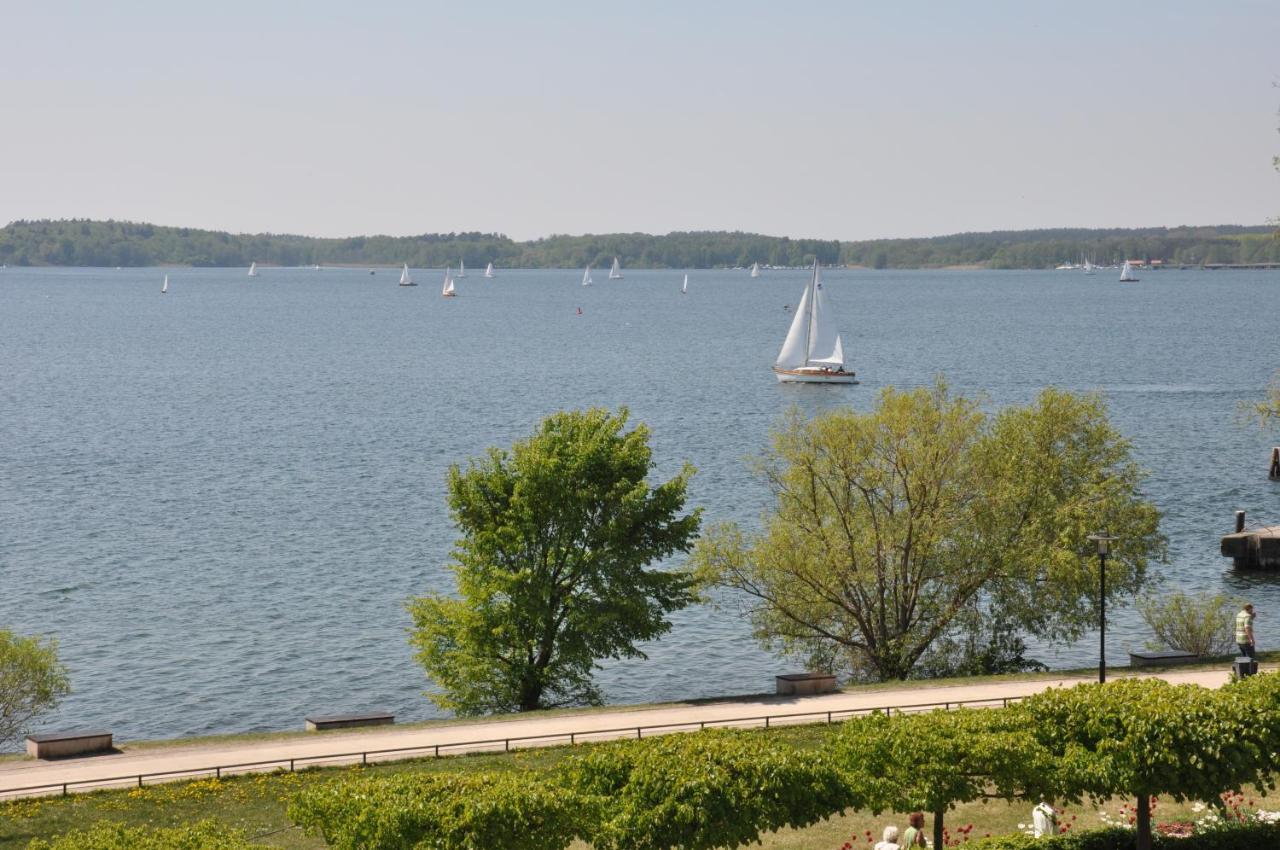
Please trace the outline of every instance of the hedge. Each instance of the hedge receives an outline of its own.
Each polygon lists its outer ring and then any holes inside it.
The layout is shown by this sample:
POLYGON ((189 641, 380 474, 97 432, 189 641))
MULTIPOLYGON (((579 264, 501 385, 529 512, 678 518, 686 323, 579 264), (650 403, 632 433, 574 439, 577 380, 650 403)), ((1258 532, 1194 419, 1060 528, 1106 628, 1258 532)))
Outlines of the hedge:
MULTIPOLYGON (((973 850, 1133 850, 1136 843, 1136 832, 1132 829, 1118 827, 1036 838, 1021 833, 984 839, 967 846, 973 850)), ((1280 847, 1280 824, 1252 822, 1246 824, 1224 825, 1187 837, 1170 837, 1159 834, 1153 835, 1153 847, 1163 850, 1271 850, 1280 847)))
POLYGON ((266 845, 250 843, 241 832, 228 829, 212 820, 204 820, 188 826, 169 828, 131 827, 115 822, 100 822, 86 830, 71 831, 51 841, 35 839, 28 845, 27 850, 270 850, 266 845))

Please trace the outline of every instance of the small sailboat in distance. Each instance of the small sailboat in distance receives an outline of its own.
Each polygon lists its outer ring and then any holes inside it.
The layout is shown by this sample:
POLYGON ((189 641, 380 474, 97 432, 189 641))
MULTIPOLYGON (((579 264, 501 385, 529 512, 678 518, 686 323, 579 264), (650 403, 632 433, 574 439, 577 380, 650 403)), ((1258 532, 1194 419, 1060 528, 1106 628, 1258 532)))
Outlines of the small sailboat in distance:
POLYGON ((623 275, 620 270, 619 258, 615 256, 613 262, 611 269, 608 275, 608 279, 613 280, 618 279, 622 279, 623 275))
POLYGON ((1090 258, 1086 258, 1083 265, 1084 273, 1087 275, 1094 275, 1096 267, 1092 262, 1090 258))
POLYGON ((160 291, 162 295, 168 292, 169 286, 169 276, 166 274, 164 278, 161 290, 160 291))
POLYGON ((687 294, 688 288, 688 275, 689 274, 685 273, 681 290, 682 294, 687 294))
POLYGON ((256 261, 252 262, 247 275, 249 277, 257 277, 258 275, 256 264, 256 261))
POLYGON ((825 305, 819 266, 815 259, 811 280, 807 285, 795 313, 788 333, 773 369, 779 382, 824 383, 855 383, 855 373, 845 369, 841 336, 825 305))
POLYGON ((495 277, 494 267, 492 262, 489 262, 484 273, 484 277, 490 279, 495 277))
POLYGON ((1130 262, 1126 260, 1123 265, 1119 279, 1122 282, 1136 282, 1140 280, 1135 274, 1132 266, 1130 262))
POLYGON ((760 277, 760 270, 758 262, 754 262, 751 267, 750 274, 750 278, 756 278, 760 277))
POLYGON ((403 267, 399 282, 399 286, 406 287, 418 285, 410 277, 409 268, 406 263, 403 267))
POLYGON ((442 297, 454 297, 456 295, 453 276, 451 274, 451 269, 447 267, 442 289, 442 297))
POLYGON ((582 286, 587 286, 592 285, 591 270, 590 263, 586 267, 582 280, 582 286))
POLYGON ((456 277, 456 279, 463 279, 467 277, 465 270, 465 261, 460 261, 460 269, 459 273, 456 277))

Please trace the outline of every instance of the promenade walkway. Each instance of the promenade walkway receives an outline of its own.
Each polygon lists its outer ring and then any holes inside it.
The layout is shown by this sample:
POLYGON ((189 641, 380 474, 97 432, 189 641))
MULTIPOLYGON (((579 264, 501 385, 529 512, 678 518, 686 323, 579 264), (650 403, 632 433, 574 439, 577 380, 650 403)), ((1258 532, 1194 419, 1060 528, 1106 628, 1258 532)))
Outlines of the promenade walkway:
MULTIPOLYGON (((1074 677, 909 687, 794 697, 763 696, 699 703, 528 716, 509 719, 401 727, 382 727, 253 740, 149 746, 132 750, 125 743, 119 753, 54 761, 24 760, 0 762, 0 798, 55 793, 71 792, 214 775, 378 761, 561 744, 689 731, 709 726, 757 727, 836 720, 878 708, 919 709, 961 705, 1000 705, 1052 687, 1071 686, 1092 679, 1074 677)), ((1150 674, 1170 682, 1219 687, 1228 680, 1228 669, 1208 671, 1168 671, 1150 674)))

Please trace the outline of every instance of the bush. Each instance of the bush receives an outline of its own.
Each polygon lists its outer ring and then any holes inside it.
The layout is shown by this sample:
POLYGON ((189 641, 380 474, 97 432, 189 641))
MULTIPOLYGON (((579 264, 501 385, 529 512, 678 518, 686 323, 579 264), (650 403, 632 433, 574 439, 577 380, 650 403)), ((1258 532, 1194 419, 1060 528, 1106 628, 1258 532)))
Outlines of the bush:
MULTIPOLYGON (((1135 845, 1135 833, 1133 829, 1111 828, 1065 834, 1037 839, 1024 834, 1015 834, 984 839, 969 845, 973 850, 1131 850, 1135 845)), ((1255 848, 1259 850, 1280 847, 1280 825, 1256 822, 1241 825, 1220 827, 1188 837, 1153 836, 1153 846, 1162 850, 1239 850, 1243 848, 1255 848)))
POLYGON ((503 773, 449 774, 403 774, 386 776, 350 775, 301 792, 288 807, 289 818, 309 832, 321 834, 330 847, 340 850, 396 850, 421 846, 441 850, 563 850, 581 833, 582 806, 575 796, 551 785, 542 778, 503 773))
POLYGON ((1163 646, 1202 657, 1227 653, 1234 645, 1234 603, 1224 594, 1211 595, 1203 593, 1191 595, 1179 591, 1160 599, 1147 599, 1139 603, 1139 610, 1142 617, 1163 646))
POLYGON ((265 845, 248 843, 241 832, 230 830, 211 819, 187 826, 168 828, 130 827, 121 823, 101 822, 86 830, 69 832, 51 842, 35 838, 28 846, 28 850, 269 850, 265 845))
POLYGON ((661 850, 678 847, 684 850, 707 850, 755 843, 762 833, 783 828, 809 826, 858 803, 838 768, 822 752, 802 751, 759 732, 716 730, 611 745, 572 760, 561 774, 563 783, 595 802, 596 823, 585 838, 598 850, 661 850))

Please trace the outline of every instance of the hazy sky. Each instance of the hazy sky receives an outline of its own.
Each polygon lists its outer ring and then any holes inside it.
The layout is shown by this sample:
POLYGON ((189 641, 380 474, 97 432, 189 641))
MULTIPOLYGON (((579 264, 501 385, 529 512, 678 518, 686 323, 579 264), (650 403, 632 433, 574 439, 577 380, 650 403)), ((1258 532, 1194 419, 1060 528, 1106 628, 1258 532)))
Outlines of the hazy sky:
POLYGON ((556 233, 741 229, 771 234, 851 239, 1035 227, 1261 223, 1280 212, 1280 179, 1270 161, 1280 150, 1280 1, 1263 2, 722 2, 291 2, 81 2, 0 0, 0 223, 19 218, 107 217, 231 230, 337 235, 482 230, 526 238, 556 233))

